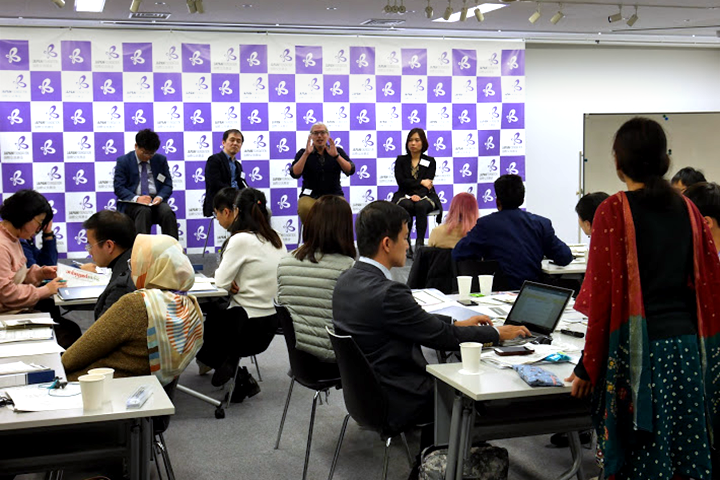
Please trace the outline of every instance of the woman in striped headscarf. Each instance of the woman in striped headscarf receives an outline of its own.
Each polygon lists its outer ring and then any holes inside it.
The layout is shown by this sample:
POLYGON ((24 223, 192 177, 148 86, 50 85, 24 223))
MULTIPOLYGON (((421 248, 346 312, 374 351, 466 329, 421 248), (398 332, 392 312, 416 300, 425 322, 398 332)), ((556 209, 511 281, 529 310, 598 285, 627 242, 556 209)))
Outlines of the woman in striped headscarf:
POLYGON ((202 313, 195 297, 186 293, 194 285, 194 271, 177 240, 167 235, 149 235, 139 234, 135 240, 130 261, 130 266, 133 280, 138 290, 125 295, 101 316, 74 345, 65 352, 62 359, 69 380, 75 380, 90 369, 98 367, 109 367, 115 369, 115 377, 122 377, 155 374, 164 386, 168 384, 184 370, 202 345, 203 339, 202 313))

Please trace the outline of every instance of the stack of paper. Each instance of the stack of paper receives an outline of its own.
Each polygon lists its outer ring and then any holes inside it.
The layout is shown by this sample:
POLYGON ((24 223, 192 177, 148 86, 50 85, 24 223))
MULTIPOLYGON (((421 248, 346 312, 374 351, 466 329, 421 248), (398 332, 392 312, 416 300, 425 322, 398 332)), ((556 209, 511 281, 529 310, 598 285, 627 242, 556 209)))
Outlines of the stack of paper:
POLYGON ((53 338, 53 332, 51 327, 43 327, 41 328, 36 328, 4 329, 0 329, 0 343, 4 343, 39 340, 48 340, 53 338))
POLYGON ((57 276, 67 281, 66 287, 88 286, 95 285, 107 285, 109 281, 110 276, 91 272, 59 263, 57 266, 57 276))

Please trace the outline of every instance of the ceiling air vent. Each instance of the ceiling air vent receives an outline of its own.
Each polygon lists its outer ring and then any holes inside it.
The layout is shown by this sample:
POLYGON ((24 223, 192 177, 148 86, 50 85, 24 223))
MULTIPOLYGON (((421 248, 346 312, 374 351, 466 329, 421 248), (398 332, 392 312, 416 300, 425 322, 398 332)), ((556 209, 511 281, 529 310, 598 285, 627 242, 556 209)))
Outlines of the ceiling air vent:
POLYGON ((398 26, 404 24, 406 20, 400 19, 368 19, 360 24, 364 26, 379 27, 389 27, 398 26))
POLYGON ((138 20, 165 20, 169 18, 171 14, 170 13, 150 12, 138 12, 136 13, 131 13, 128 18, 138 20))

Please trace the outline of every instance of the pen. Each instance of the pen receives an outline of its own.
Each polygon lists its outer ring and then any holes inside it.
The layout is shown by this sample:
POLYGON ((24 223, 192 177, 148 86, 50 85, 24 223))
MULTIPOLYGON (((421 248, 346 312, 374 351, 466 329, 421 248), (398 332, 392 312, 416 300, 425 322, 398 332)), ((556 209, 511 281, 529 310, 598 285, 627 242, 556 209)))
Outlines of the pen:
POLYGON ((562 329, 559 331, 563 334, 571 336, 578 338, 582 338, 586 335, 582 332, 574 331, 567 329, 562 329))

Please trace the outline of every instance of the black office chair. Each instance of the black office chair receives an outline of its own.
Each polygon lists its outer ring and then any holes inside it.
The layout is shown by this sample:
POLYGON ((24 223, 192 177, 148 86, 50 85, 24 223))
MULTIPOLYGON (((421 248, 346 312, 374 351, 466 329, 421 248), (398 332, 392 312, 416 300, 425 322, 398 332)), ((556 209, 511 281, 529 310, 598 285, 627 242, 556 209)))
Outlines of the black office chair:
POLYGON ((295 348, 296 340, 294 328, 290 314, 286 307, 276 304, 276 308, 287 347, 290 364, 290 374, 291 380, 274 449, 278 449, 292 393, 293 387, 296 382, 305 387, 315 391, 313 398, 302 479, 305 480, 307 476, 317 402, 322 392, 327 394, 331 388, 341 389, 340 373, 336 363, 321 362, 317 357, 295 348))
MULTIPOLYGON (((155 463, 159 478, 163 478, 160 467, 158 456, 159 454, 162 458, 168 480, 175 480, 175 476, 172 467, 167 448, 163 434, 169 426, 171 415, 165 415, 152 418, 154 439, 152 451, 153 459, 155 463)), ((174 398, 174 394, 178 384, 179 377, 174 379, 171 383, 163 387, 171 402, 174 398)))
POLYGON ((422 246, 416 250, 407 283, 411 289, 435 288, 446 294, 451 294, 455 290, 456 282, 452 267, 452 249, 422 246))
POLYGON ((385 443, 385 447, 382 474, 382 479, 386 480, 387 476, 390 444, 393 437, 400 435, 405 447, 409 463, 412 469, 413 459, 404 432, 391 429, 387 420, 388 401, 378 379, 364 355, 351 336, 338 336, 326 328, 335 352, 343 387, 343 394, 348 414, 345 416, 334 454, 328 480, 332 480, 349 418, 352 417, 361 427, 371 429, 377 432, 385 443))
POLYGON ((498 262, 494 260, 488 260, 482 261, 471 259, 466 259, 457 261, 453 260, 452 263, 454 272, 455 286, 454 291, 457 292, 457 282, 456 277, 465 275, 473 277, 472 282, 471 291, 478 292, 480 291, 477 275, 494 275, 492 291, 504 291, 511 290, 507 279, 498 262))

